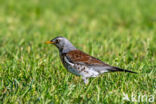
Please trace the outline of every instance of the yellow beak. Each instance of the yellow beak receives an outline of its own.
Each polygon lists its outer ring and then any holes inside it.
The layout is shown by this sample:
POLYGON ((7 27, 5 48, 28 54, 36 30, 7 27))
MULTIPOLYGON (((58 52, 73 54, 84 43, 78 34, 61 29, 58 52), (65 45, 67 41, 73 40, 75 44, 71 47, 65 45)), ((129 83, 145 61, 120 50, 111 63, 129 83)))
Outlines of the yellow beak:
POLYGON ((48 41, 47 40, 46 44, 52 44, 56 42, 48 41))

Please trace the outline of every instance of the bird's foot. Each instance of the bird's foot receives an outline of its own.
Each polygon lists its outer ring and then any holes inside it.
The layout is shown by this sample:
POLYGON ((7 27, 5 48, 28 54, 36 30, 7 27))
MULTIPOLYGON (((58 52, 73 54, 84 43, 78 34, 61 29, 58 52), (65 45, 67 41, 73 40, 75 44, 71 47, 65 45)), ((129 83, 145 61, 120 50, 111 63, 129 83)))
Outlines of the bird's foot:
POLYGON ((85 77, 82 78, 85 84, 87 85, 89 82, 89 80, 85 77))

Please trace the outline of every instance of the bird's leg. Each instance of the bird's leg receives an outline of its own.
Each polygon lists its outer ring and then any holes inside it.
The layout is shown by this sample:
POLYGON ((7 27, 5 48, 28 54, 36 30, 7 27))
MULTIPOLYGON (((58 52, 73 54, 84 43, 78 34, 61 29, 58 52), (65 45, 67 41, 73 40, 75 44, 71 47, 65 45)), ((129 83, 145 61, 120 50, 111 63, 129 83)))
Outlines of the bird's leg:
POLYGON ((82 78, 85 84, 87 85, 89 81, 88 80, 86 77, 84 77, 82 78))

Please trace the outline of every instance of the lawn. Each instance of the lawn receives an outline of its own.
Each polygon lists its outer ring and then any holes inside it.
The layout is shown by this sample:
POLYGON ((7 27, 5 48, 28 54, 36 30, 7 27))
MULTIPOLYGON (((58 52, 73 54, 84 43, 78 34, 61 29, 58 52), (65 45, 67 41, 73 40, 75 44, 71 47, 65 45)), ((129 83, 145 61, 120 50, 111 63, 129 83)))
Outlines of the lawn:
POLYGON ((131 104, 136 103, 156 103, 156 26, 156 0, 96 0, 39 0, 0 0, 0 104, 2 103, 7 104, 22 103, 55 104, 102 104, 116 104, 127 103, 131 104), (45 44, 45 41, 50 40, 57 36, 63 36, 70 40, 77 48, 93 56, 94 56, 111 65, 137 72, 138 74, 120 72, 114 73, 107 73, 95 78, 91 78, 88 85, 84 84, 80 77, 78 77, 68 72, 63 66, 59 58, 59 54, 57 48, 51 45, 45 44), (129 98, 129 101, 123 99, 126 94, 129 98))

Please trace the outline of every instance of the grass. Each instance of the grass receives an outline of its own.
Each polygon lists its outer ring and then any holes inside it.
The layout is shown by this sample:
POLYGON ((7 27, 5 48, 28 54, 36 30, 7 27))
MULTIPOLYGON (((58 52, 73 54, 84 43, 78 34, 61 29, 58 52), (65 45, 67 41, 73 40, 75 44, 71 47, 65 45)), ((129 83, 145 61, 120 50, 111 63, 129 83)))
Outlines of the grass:
MULTIPOLYGON (((59 0, 15 0, 0 0, 0 103, 8 104, 11 103, 42 103, 46 104, 50 103, 52 104, 63 103, 68 104, 72 103, 105 104, 138 103, 140 102, 126 101, 123 100, 123 93, 128 94, 129 98, 133 94, 137 96, 142 95, 147 95, 149 100, 150 95, 155 96, 156 92, 156 44, 156 10, 155 6, 156 2, 155 0, 109 0, 105 1, 101 0, 65 0, 67 1, 59 0), (44 44, 44 42, 57 36, 63 36, 67 38, 78 48, 93 56, 98 58, 111 65, 138 72, 138 74, 124 73, 107 73, 97 78, 91 78, 89 85, 84 85, 82 79, 71 74, 63 67, 59 59, 58 50, 53 46, 44 44)), ((143 101, 142 103, 147 103, 149 102, 143 101)), ((153 103, 156 102, 154 99, 153 103)))

